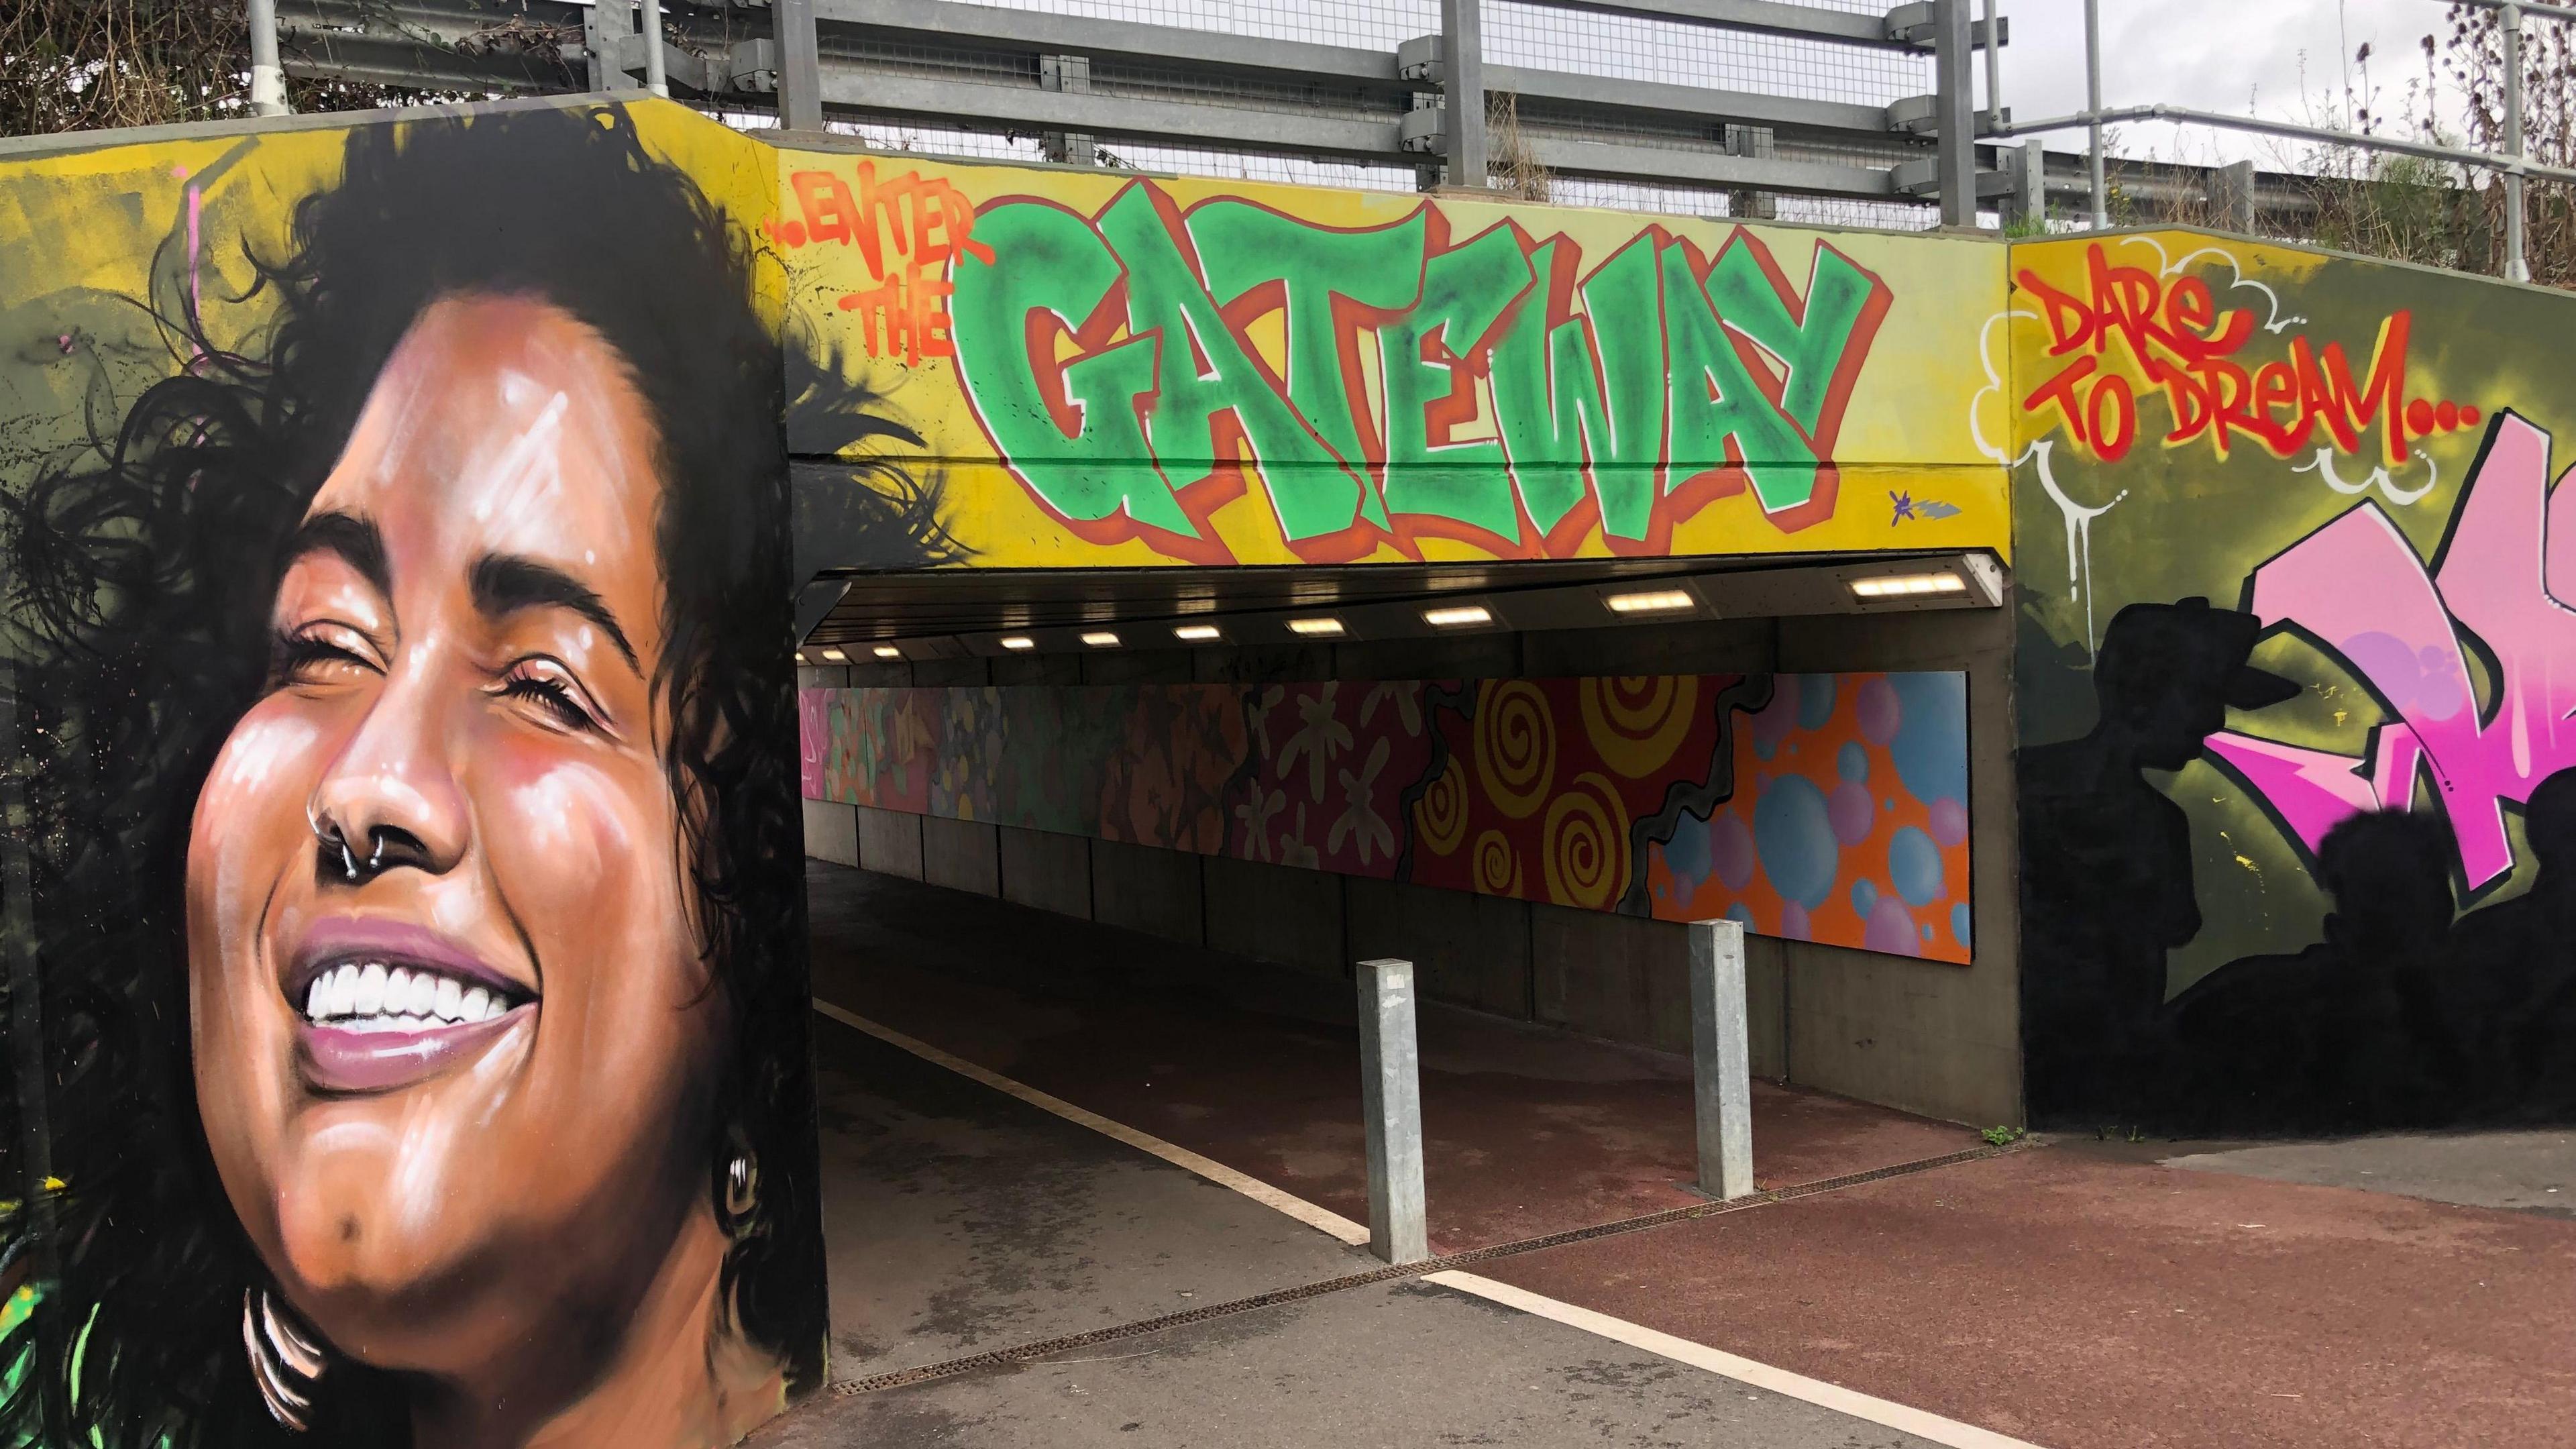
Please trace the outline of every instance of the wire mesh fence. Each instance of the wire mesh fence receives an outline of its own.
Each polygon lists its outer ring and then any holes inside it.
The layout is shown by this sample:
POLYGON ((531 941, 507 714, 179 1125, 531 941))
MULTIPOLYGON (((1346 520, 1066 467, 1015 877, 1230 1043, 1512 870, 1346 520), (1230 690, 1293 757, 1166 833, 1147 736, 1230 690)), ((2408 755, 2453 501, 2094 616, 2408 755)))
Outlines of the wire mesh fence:
MULTIPOLYGON (((1485 0, 1483 39, 1487 64, 1876 107, 1932 90, 1930 61, 1920 54, 1504 0, 1485 0)), ((1392 53, 1402 42, 1440 31, 1440 0, 976 0, 996 8, 1115 20, 1392 53)), ((1225 145, 1111 140, 1094 148, 1098 164, 1154 172, 1394 191, 1415 189, 1438 174, 1400 163, 1326 160, 1225 145)), ((1391 118, 1404 103, 1366 85, 1287 84, 1098 59, 1091 66, 1089 86, 1099 92, 1315 115, 1391 118)), ((1744 194, 1695 184, 1553 176, 1546 181, 1549 199, 1579 205, 1703 216, 1730 216, 1746 208, 1744 194)), ((1002 160, 1039 161, 1049 156, 1043 136, 890 120, 834 120, 831 127, 883 147, 1002 160)), ((846 57, 897 74, 934 76, 961 84, 1035 84, 1029 54, 866 43, 846 57)), ((1917 202, 1786 196, 1766 199, 1761 210, 1782 221, 1917 230, 1937 222, 1936 208, 1917 202)), ((1590 111, 1582 124, 1594 136, 1609 131, 1626 143, 1704 149, 1721 144, 1723 126, 1590 111)), ((1895 150, 1783 137, 1776 154, 1788 159, 1888 165, 1895 150)), ((1793 0, 1817 9, 1883 14, 1884 0, 1793 0)), ((1547 134, 1551 116, 1536 103, 1527 117, 1533 134, 1547 134)))

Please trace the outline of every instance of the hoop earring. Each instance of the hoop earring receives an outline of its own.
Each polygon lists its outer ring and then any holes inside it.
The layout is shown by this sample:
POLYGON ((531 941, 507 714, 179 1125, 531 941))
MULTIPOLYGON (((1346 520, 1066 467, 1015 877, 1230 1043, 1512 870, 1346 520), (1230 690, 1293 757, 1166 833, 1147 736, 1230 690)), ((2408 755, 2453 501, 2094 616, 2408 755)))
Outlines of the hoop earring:
POLYGON ((320 1347, 308 1339, 263 1289, 251 1288, 244 1293, 243 1338, 254 1381, 272 1417, 283 1427, 298 1434, 307 1431, 313 1391, 329 1368, 320 1347))

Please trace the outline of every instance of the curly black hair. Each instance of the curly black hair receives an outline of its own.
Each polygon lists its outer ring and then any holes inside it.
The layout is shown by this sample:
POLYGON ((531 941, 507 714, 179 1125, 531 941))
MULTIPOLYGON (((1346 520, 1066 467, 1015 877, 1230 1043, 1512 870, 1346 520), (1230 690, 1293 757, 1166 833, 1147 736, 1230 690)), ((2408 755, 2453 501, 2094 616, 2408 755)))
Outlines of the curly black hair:
MULTIPOLYGON (((218 749, 267 682, 269 612, 288 539, 336 459, 383 364, 424 307, 458 293, 537 295, 592 327, 627 363, 655 424, 665 490, 657 530, 668 642, 654 685, 673 723, 666 758, 706 957, 729 1005, 730 1043, 708 1112, 707 1193, 733 1238, 723 1284, 738 1331, 783 1363, 792 1390, 819 1379, 826 1318, 816 1173, 792 649, 787 379, 803 416, 879 414, 829 359, 789 355, 756 300, 764 254, 684 172, 648 153, 622 106, 514 106, 352 127, 339 182, 297 204, 288 256, 251 259, 270 321, 233 352, 214 346, 189 288, 159 284, 143 304, 170 339, 176 374, 149 387, 84 449, 0 490, 1 625, 7 628, 22 765, 46 1088, 41 1122, 12 1097, 9 1144, 33 1127, 51 1140, 54 1230, 21 1260, 47 1262, 33 1316, 0 1346, 0 1441, 179 1449, 202 1445, 409 1442, 392 1376, 341 1362, 322 1380, 310 1436, 289 1436, 265 1411, 242 1349, 244 1290, 270 1282, 216 1179, 191 1075, 182 887, 192 809, 218 749), (726 1165, 748 1151, 760 1188, 747 1214, 727 1213, 726 1165)), ((936 557, 936 487, 883 460, 798 463, 834 473, 892 567, 936 557)), ((5 1223, 13 1251, 31 1246, 24 1207, 5 1223)), ((902 439, 901 425, 861 422, 839 431, 902 439)))

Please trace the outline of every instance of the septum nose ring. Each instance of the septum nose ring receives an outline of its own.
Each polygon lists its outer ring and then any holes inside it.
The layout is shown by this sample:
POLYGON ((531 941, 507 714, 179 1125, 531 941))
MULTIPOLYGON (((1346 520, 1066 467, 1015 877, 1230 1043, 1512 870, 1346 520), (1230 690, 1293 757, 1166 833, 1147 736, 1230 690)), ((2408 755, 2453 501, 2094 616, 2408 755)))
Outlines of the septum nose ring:
POLYGON ((325 823, 315 808, 308 803, 308 825, 317 840, 326 851, 336 850, 340 858, 343 876, 349 882, 356 883, 382 871, 384 843, 383 831, 368 831, 371 844, 370 854, 363 863, 356 857, 344 831, 334 823, 325 823))

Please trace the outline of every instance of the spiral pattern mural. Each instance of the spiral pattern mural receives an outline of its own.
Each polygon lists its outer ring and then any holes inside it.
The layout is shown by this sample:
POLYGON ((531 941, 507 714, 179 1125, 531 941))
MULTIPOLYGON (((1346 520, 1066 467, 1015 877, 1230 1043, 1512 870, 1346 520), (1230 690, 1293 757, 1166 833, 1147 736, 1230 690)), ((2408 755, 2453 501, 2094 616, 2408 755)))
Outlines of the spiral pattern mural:
POLYGON ((1759 933, 1964 963, 1971 950, 1964 675, 1857 674, 958 688, 814 690, 801 711, 806 729, 831 736, 805 742, 807 792, 829 799, 1597 910, 1688 920, 1732 916, 1759 933))
POLYGON ((1570 788, 1551 800, 1545 816, 1543 858, 1548 900, 1597 911, 1612 904, 1629 880, 1628 817, 1616 786, 1600 773, 1586 772, 1575 776, 1570 788))
POLYGON ((1473 889, 1483 894, 1513 897, 1522 896, 1524 878, 1520 860, 1511 842, 1500 829, 1488 829, 1478 836, 1473 853, 1473 889))
POLYGON ((1466 775, 1456 756, 1450 756, 1413 807, 1419 843, 1428 854, 1444 856, 1455 853, 1465 837, 1469 805, 1466 775))
POLYGON ((1555 716, 1548 698, 1535 681, 1486 681, 1478 689, 1473 747, 1478 788, 1505 816, 1519 820, 1535 814, 1546 800, 1555 776, 1557 745, 1555 716))
POLYGON ((1580 680, 1579 703, 1586 737, 1605 763, 1619 775, 1632 779, 1643 779, 1663 770, 1690 731, 1699 693, 1699 676, 1591 677, 1580 680))

